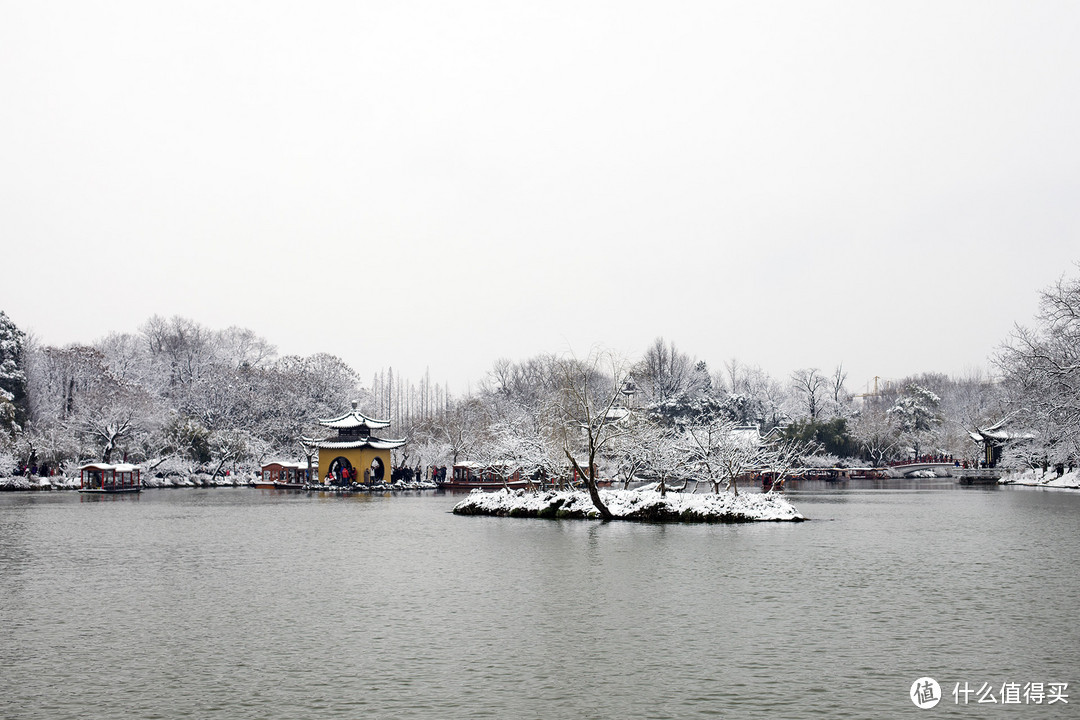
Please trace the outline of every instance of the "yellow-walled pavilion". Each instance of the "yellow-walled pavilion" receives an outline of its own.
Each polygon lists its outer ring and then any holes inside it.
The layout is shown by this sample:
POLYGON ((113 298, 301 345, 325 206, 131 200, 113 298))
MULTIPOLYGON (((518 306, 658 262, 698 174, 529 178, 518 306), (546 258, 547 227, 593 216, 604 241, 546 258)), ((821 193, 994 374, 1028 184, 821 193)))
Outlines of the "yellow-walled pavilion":
POLYGON ((379 420, 368 417, 357 411, 355 402, 353 409, 339 417, 319 420, 320 425, 332 430, 337 430, 337 435, 312 442, 318 449, 318 479, 326 484, 348 485, 352 483, 375 484, 390 482, 391 468, 391 450, 405 445, 405 440, 384 440, 372 435, 371 431, 389 427, 389 421, 379 420))

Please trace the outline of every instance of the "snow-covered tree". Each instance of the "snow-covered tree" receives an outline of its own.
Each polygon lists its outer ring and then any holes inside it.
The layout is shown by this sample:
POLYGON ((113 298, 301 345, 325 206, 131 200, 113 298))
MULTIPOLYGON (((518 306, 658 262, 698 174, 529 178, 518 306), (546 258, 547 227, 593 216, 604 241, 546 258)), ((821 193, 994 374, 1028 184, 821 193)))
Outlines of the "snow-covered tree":
POLYGON ((751 433, 720 413, 702 412, 684 426, 690 455, 697 474, 711 484, 714 493, 719 493, 721 483, 734 494, 738 495, 738 478, 758 464, 761 448, 760 437, 755 427, 751 433))
POLYGON ((409 437, 409 445, 414 463, 414 468, 421 477, 428 478, 428 469, 437 467, 450 459, 450 446, 447 442, 425 434, 420 436, 414 435, 409 437))
POLYGON ((215 344, 217 348, 217 354, 221 361, 235 369, 260 367, 269 363, 276 355, 276 347, 249 329, 232 326, 216 334, 215 344))
POLYGON ((784 384, 769 375, 766 371, 756 367, 748 369, 744 372, 744 381, 740 388, 739 392, 751 398, 762 422, 762 432, 783 424, 790 420, 791 413, 787 410, 790 403, 790 396, 784 384))
POLYGON ((943 420, 939 412, 940 398, 937 394, 917 384, 910 384, 887 412, 893 419, 901 434, 901 441, 910 446, 916 458, 921 455, 923 446, 943 420))
POLYGON ((869 406, 858 412, 853 418, 852 437, 860 446, 863 456, 869 459, 874 467, 882 465, 895 455, 898 440, 896 426, 892 423, 889 415, 883 410, 875 406, 869 406))
POLYGON ((154 388, 156 380, 149 350, 144 339, 137 335, 129 333, 111 333, 105 337, 93 343, 93 347, 100 353, 104 363, 114 377, 123 382, 141 385, 151 392, 154 388))
POLYGON ((132 442, 134 436, 150 430, 155 416, 152 399, 141 387, 111 382, 112 387, 107 387, 103 384, 82 395, 75 412, 69 420, 68 426, 85 438, 90 446, 99 448, 100 459, 107 463, 113 461, 113 453, 119 450, 124 451, 126 445, 138 443, 132 442))
MULTIPOLYGON (((669 481, 681 477, 685 479, 688 465, 692 464, 692 453, 685 437, 685 433, 673 427, 666 427, 654 424, 648 424, 643 434, 640 452, 643 462, 643 471, 657 481, 661 497, 667 493, 669 481)), ((684 481, 681 487, 686 487, 684 481)))
POLYGON ((1043 455, 1046 463, 1063 464, 1077 461, 1080 457, 1080 276, 1070 278, 1063 277, 1040 295, 1039 309, 1033 327, 1017 326, 998 352, 995 361, 1002 373, 1004 384, 1008 392, 1008 402, 1014 412, 1013 424, 1038 433, 1038 438, 1029 443, 1028 453, 1043 455))
POLYGON ((239 429, 229 429, 215 432, 210 436, 208 444, 212 455, 216 461, 211 477, 213 478, 222 473, 225 467, 247 460, 251 460, 259 464, 265 461, 272 450, 271 445, 264 440, 245 430, 239 429))
MULTIPOLYGON (((821 457, 816 454, 820 448, 816 443, 803 441, 798 439, 780 437, 764 443, 759 461, 761 469, 765 472, 771 473, 773 480, 772 489, 782 490, 792 468, 798 463, 803 463, 814 457, 821 457)), ((829 465, 818 466, 836 467, 837 459, 833 458, 822 458, 823 461, 829 461, 829 465)))
POLYGON ((836 368, 829 382, 829 397, 826 403, 828 413, 836 417, 846 417, 849 412, 850 395, 845 385, 848 374, 841 362, 836 368))
POLYGON ((627 414, 622 421, 624 432, 610 442, 608 455, 614 475, 622 481, 624 489, 628 488, 630 483, 638 479, 638 474, 646 468, 649 460, 648 455, 649 448, 654 444, 653 436, 663 429, 640 413, 635 412, 627 414))
POLYGON ((625 417, 625 412, 613 413, 622 399, 622 389, 630 374, 623 363, 613 355, 593 354, 585 363, 575 358, 564 359, 561 364, 562 385, 558 405, 558 434, 564 455, 584 484, 594 505, 604 520, 611 520, 613 516, 600 497, 598 487, 597 461, 621 435, 626 433, 619 421, 625 417))
POLYGON ((167 320, 155 314, 142 326, 141 332, 151 355, 152 360, 159 369, 158 375, 165 380, 166 385, 163 389, 168 396, 181 403, 187 400, 186 395, 198 379, 214 364, 216 351, 213 331, 190 319, 177 316, 167 320))
POLYGON ((816 420, 821 412, 822 406, 829 393, 829 381, 817 368, 799 369, 792 373, 791 379, 793 394, 800 401, 805 414, 812 420, 816 420))
POLYGON ((83 458, 111 454, 113 448, 136 454, 155 466, 176 455, 197 466, 217 459, 196 432, 187 442, 175 435, 175 429, 197 427, 206 435, 243 430, 278 452, 295 451, 296 442, 313 419, 336 414, 351 400, 366 398, 354 371, 340 359, 322 352, 305 358, 294 356, 276 359, 273 345, 248 330, 234 327, 217 332, 185 318, 164 319, 156 316, 145 323, 138 335, 113 333, 91 346, 30 347, 26 355, 29 430, 38 443, 54 428, 64 428, 78 445, 56 449, 83 458))
POLYGON ((27 339, 26 334, 14 324, 4 311, 0 310, 0 431, 12 435, 20 430, 26 421, 26 384, 27 380, 23 364, 23 355, 27 339))
POLYGON ((541 481, 556 474, 557 470, 551 439, 546 433, 538 432, 524 412, 514 417, 504 418, 492 424, 485 433, 484 440, 475 447, 470 457, 484 468, 508 479, 516 470, 522 479, 535 478, 541 481))
POLYGON ((662 337, 657 337, 647 349, 641 360, 633 369, 633 375, 640 389, 647 393, 647 399, 654 403, 662 403, 674 397, 687 394, 693 395, 705 391, 711 383, 707 369, 703 364, 696 363, 689 355, 677 349, 674 343, 666 343, 662 337))
POLYGON ((477 397, 470 397, 455 402, 448 412, 440 414, 431 421, 432 436, 447 444, 452 465, 456 464, 476 450, 489 416, 487 407, 477 397))
POLYGON ((14 402, 14 395, 5 389, 0 388, 0 439, 10 442, 14 439, 18 432, 22 431, 22 427, 18 420, 18 412, 14 402))

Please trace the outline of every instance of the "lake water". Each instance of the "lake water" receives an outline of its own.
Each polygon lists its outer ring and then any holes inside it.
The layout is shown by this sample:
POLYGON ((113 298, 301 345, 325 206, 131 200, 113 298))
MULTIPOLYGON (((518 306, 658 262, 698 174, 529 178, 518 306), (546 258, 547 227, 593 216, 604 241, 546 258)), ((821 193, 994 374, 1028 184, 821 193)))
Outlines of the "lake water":
POLYGON ((456 497, 438 494, 332 497, 245 489, 153 490, 137 496, 89 497, 71 493, 0 493, 0 717, 11 719, 116 718, 501 718, 875 718, 924 713, 938 717, 1079 717, 1080 641, 1075 619, 1080 588, 1080 493, 1022 488, 963 488, 944 480, 800 485, 787 493, 810 523, 690 526, 464 517, 449 514, 456 497), (951 691, 965 681, 973 691, 990 684, 999 700, 1004 683, 1068 683, 1069 705, 997 704, 956 704, 951 691), (920 676, 937 678, 945 696, 934 710, 919 711, 907 695, 920 676))

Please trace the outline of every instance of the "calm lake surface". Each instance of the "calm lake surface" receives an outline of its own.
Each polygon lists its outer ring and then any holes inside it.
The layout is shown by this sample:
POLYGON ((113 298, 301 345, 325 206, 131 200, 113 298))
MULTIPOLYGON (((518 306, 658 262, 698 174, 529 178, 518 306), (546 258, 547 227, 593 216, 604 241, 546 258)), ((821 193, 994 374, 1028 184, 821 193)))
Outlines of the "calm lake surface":
POLYGON ((152 490, 133 497, 89 497, 71 493, 0 493, 0 717, 14 719, 109 718, 781 718, 972 717, 1080 717, 1080 641, 1076 615, 1080 586, 1080 493, 1022 488, 959 488, 952 480, 803 484, 787 493, 810 523, 682 526, 452 516, 455 496, 436 494, 335 497, 246 489, 152 490), (1068 682, 1069 705, 1019 705, 955 704, 952 688, 965 681, 974 690, 991 683, 998 698, 1004 682, 1068 682), (944 696, 937 708, 920 712, 908 698, 909 686, 922 675, 937 678, 944 696))

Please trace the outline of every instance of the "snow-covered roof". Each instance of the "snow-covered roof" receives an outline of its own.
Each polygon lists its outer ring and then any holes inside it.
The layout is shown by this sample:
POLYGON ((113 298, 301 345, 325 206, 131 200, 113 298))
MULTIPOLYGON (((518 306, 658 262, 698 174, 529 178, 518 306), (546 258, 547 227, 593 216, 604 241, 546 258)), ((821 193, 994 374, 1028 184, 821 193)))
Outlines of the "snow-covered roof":
POLYGON ((307 465, 306 463, 301 464, 301 463, 290 461, 279 461, 275 460, 263 464, 262 467, 265 468, 275 465, 281 466, 283 468, 306 469, 307 465))
POLYGON ((1013 419, 1013 414, 1010 414, 987 428, 982 428, 976 427, 974 432, 969 433, 972 438, 977 442, 981 442, 986 439, 1000 441, 1005 441, 1015 439, 1033 439, 1037 435, 1028 431, 1023 431, 1017 432, 1006 429, 1010 424, 1013 419))
POLYGON ((395 449, 404 445, 406 441, 404 439, 396 440, 386 440, 370 437, 345 440, 339 440, 329 439, 317 441, 314 444, 321 449, 356 449, 366 447, 379 450, 390 449, 395 449))
POLYGON ((96 463, 91 463, 78 467, 80 471, 85 469, 104 470, 112 470, 116 472, 132 472, 139 469, 139 466, 125 463, 118 464, 96 463))
POLYGON ((1037 437, 1036 433, 1028 432, 1011 432, 1003 430, 992 431, 979 429, 975 433, 971 433, 972 437, 978 442, 986 439, 999 441, 1003 441, 1019 439, 1033 439, 1037 437))
POLYGON ((354 409, 335 418, 325 419, 319 419, 318 422, 323 426, 336 429, 351 429, 365 426, 371 429, 379 429, 389 427, 390 422, 385 420, 379 420, 371 418, 354 409))
POLYGON ((731 428, 729 432, 729 436, 738 442, 748 447, 758 447, 761 443, 762 438, 759 426, 755 425, 739 425, 731 428))
POLYGON ((623 419, 632 413, 627 408, 621 407, 612 407, 607 412, 605 418, 607 422, 616 422, 623 419))

